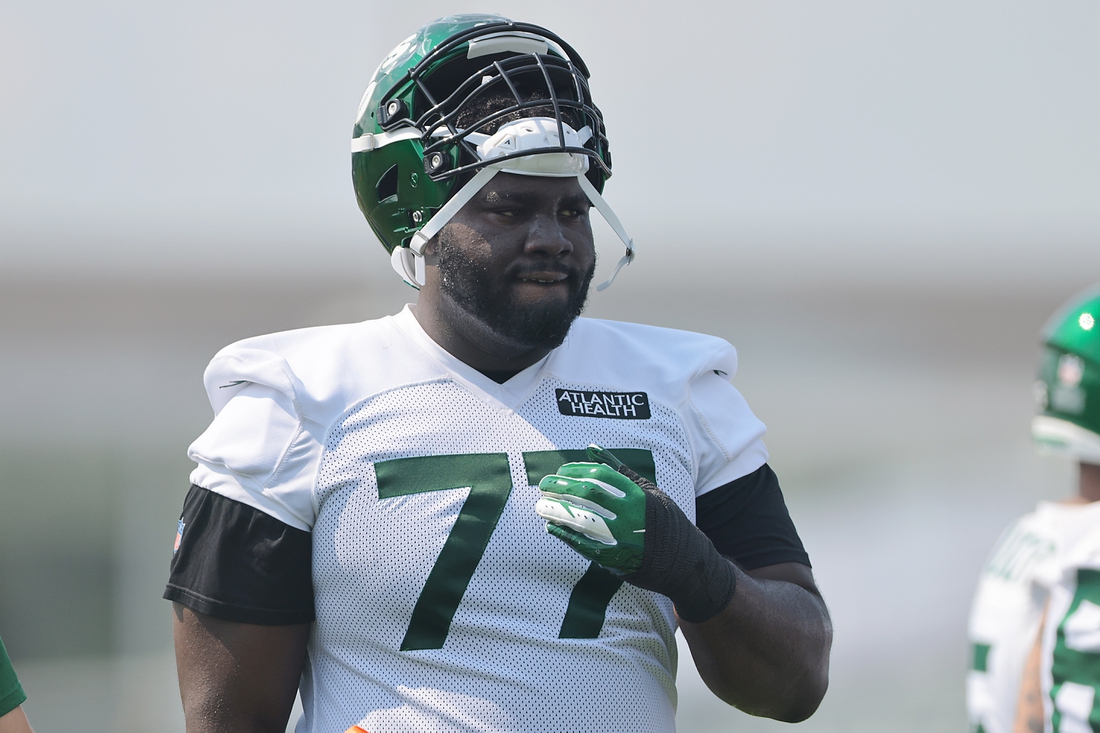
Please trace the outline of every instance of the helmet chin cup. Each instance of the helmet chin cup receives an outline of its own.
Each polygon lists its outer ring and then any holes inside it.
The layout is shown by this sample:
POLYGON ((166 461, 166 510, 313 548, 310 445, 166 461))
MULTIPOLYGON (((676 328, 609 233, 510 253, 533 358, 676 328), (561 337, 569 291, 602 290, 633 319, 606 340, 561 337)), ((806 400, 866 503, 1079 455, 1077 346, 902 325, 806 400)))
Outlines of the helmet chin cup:
POLYGON ((409 247, 396 247, 391 254, 391 265, 397 274, 410 286, 418 290, 426 283, 426 272, 424 258, 414 254, 409 247))

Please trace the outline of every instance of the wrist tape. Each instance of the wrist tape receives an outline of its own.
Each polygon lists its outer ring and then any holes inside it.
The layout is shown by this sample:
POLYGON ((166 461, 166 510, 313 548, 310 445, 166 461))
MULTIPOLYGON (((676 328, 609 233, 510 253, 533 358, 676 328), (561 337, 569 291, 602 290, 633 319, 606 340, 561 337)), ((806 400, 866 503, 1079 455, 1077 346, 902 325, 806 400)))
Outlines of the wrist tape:
POLYGON ((733 564, 718 553, 710 539, 690 521, 674 501, 652 483, 626 466, 621 466, 618 471, 640 486, 646 494, 646 536, 641 567, 634 573, 623 576, 624 580, 636 586, 665 595, 674 603, 678 616, 684 621, 699 623, 714 617, 728 605, 734 593, 736 580, 733 564))

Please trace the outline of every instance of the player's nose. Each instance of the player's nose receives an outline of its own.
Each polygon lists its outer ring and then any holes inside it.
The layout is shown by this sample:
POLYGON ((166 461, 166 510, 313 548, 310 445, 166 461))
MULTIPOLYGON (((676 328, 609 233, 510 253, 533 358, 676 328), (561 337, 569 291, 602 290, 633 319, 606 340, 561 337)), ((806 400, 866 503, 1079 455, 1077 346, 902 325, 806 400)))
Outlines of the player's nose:
POLYGON ((549 214, 541 214, 532 218, 525 243, 525 253, 532 254, 537 253, 555 257, 573 252, 573 244, 557 216, 549 214))

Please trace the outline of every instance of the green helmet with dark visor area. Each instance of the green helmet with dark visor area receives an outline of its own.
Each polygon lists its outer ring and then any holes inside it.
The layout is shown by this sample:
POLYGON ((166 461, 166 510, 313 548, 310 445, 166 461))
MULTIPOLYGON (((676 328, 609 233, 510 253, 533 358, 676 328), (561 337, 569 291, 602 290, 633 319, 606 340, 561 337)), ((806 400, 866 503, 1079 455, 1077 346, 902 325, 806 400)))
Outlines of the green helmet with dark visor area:
POLYGON ((423 247, 445 223, 499 171, 531 176, 576 177, 590 200, 625 243, 628 251, 614 272, 633 259, 634 246, 600 193, 611 174, 611 159, 602 115, 591 99, 588 70, 580 56, 558 36, 539 26, 516 22, 494 15, 455 15, 430 22, 396 47, 383 61, 371 79, 359 107, 352 138, 352 177, 359 207, 390 255, 395 270, 413 287, 423 284, 423 247))
POLYGON ((1073 298, 1060 309, 1044 328, 1039 378, 1035 391, 1040 412, 1032 421, 1032 434, 1040 448, 1073 456, 1084 462, 1100 464, 1100 285, 1073 298))

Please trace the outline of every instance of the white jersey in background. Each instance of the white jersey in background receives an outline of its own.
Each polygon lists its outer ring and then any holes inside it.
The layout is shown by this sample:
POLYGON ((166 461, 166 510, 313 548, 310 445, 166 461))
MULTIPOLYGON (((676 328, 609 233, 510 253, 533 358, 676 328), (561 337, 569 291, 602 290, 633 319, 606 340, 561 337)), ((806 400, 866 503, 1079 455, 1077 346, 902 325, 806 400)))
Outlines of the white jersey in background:
POLYGON ((1100 730, 1100 707, 1098 697, 1100 689, 1100 508, 1093 504, 1087 531, 1067 554, 1065 562, 1045 568, 1051 574, 1046 580, 1051 590, 1046 620, 1043 630, 1041 665, 1041 685, 1047 729, 1053 733, 1091 733, 1100 730))
MULTIPOLYGON (((1054 603, 1056 598, 1074 597, 1067 582, 1076 589, 1077 568, 1082 558, 1082 549, 1100 540, 1100 504, 1068 504, 1041 502, 1033 512, 1018 519, 1003 534, 982 571, 970 614, 969 633, 973 656, 967 683, 967 704, 971 728, 976 733, 1012 733, 1026 659, 1039 633, 1044 610, 1051 602, 1046 628, 1055 630, 1063 623, 1070 601, 1054 603)), ((1053 728, 1054 733, 1086 733, 1100 728, 1077 728, 1064 726, 1053 728)), ((1050 684, 1045 685, 1049 721, 1050 684)), ((1049 668, 1050 658, 1045 649, 1044 662, 1049 668)), ((1096 632, 1100 635, 1100 618, 1098 614, 1096 632)), ((1100 663, 1099 656, 1092 663, 1100 663)))

